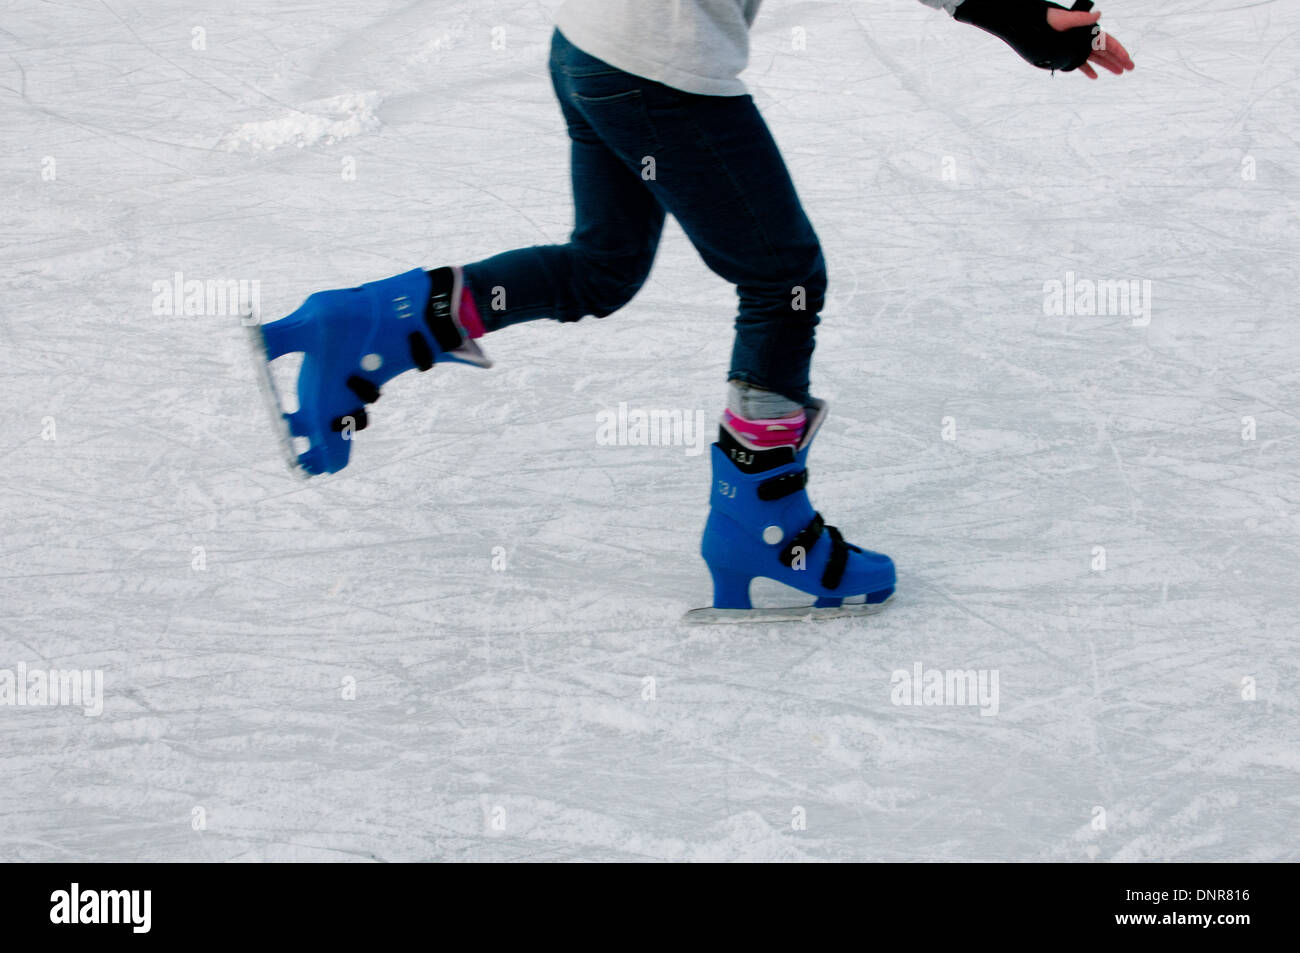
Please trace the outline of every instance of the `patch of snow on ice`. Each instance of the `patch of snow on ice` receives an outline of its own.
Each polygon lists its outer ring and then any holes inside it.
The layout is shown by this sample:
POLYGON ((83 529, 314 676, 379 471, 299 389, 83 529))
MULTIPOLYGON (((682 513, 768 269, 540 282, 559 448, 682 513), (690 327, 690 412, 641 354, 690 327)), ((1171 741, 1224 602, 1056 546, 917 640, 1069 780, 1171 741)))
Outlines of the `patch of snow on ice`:
POLYGON ((459 40, 464 33, 463 29, 457 27, 450 30, 439 30, 433 35, 419 43, 416 52, 407 59, 408 64, 416 65, 425 64, 438 59, 440 55, 456 47, 459 40))
POLYGON ((288 145, 304 148, 319 143, 329 144, 355 136, 378 127, 379 121, 375 112, 381 96, 375 92, 346 94, 310 102, 278 118, 245 123, 237 127, 221 139, 220 146, 228 151, 236 151, 245 148, 255 151, 269 151, 288 145))

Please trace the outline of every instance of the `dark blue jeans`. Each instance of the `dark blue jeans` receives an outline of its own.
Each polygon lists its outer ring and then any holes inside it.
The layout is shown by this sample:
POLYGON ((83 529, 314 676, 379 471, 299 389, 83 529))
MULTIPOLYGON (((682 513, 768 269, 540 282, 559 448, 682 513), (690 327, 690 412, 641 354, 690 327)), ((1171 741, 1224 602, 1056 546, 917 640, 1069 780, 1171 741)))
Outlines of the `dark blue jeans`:
POLYGON ((781 154, 750 96, 724 97, 695 95, 628 74, 579 50, 556 31, 552 42, 551 75, 572 142, 571 171, 576 223, 569 244, 521 248, 464 267, 465 277, 488 331, 542 317, 568 321, 609 315, 630 301, 644 283, 656 253, 666 213, 676 218, 708 266, 738 289, 739 310, 729 378, 770 390, 806 405, 809 399, 809 372, 815 332, 826 289, 826 269, 819 242, 799 200, 781 154))

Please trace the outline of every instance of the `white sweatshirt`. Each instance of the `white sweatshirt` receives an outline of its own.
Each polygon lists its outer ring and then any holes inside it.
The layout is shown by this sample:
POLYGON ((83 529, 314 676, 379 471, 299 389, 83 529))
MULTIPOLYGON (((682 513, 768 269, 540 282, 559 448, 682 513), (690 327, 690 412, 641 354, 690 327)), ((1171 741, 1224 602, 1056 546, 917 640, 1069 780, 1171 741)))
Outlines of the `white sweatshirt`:
MULTIPOLYGON (((686 91, 708 95, 743 95, 747 89, 738 77, 748 63, 748 33, 763 0, 567 0, 557 13, 557 25, 566 38, 581 50, 627 72, 686 91)), ((962 0, 920 0, 927 5, 952 13, 962 0)))

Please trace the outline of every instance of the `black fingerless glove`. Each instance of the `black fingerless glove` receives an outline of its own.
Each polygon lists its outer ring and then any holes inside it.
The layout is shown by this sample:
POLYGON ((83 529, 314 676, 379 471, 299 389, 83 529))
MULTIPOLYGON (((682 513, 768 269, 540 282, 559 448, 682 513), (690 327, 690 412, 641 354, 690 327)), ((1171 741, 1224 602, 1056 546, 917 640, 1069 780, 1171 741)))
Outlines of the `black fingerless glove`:
MULTIPOLYGON (((1067 9, 1048 0, 964 0, 954 13, 954 19, 974 25, 1002 39, 1027 61, 1040 69, 1072 71, 1087 61, 1093 51, 1094 26, 1078 27, 1059 32, 1048 25, 1046 16, 1048 8, 1067 9)), ((1094 5, 1090 0, 1077 0, 1071 9, 1077 11, 1090 11, 1094 5)))

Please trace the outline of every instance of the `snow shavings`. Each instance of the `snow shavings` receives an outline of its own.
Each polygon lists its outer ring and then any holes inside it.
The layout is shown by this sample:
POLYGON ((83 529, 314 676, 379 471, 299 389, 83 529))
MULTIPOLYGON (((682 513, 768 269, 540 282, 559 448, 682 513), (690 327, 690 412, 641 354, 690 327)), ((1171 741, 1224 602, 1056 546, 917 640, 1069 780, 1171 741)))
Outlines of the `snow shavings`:
POLYGON ((245 123, 233 129, 220 140, 219 147, 229 151, 270 151, 290 145, 302 148, 318 144, 331 144, 377 128, 380 124, 375 111, 381 98, 377 92, 347 94, 309 102, 298 109, 292 109, 278 118, 245 123))
POLYGON ((407 63, 411 65, 425 65, 438 60, 447 52, 455 48, 465 32, 463 28, 454 27, 449 30, 445 29, 437 31, 426 39, 418 42, 415 53, 407 57, 407 63))

